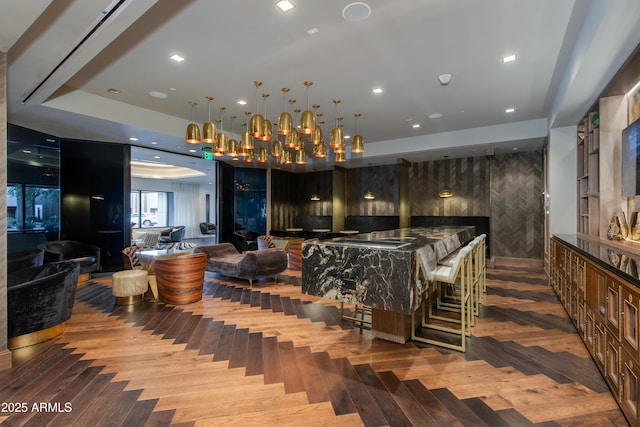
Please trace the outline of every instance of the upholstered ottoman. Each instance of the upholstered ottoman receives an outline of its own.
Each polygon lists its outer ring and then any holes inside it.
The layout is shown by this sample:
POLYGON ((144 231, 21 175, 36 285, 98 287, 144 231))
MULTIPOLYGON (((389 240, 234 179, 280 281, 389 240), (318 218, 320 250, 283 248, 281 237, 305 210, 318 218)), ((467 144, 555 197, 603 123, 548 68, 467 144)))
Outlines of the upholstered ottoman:
POLYGON ((126 270, 113 273, 112 278, 112 292, 116 299, 116 304, 121 305, 130 305, 142 300, 144 294, 148 289, 148 274, 146 270, 126 270))

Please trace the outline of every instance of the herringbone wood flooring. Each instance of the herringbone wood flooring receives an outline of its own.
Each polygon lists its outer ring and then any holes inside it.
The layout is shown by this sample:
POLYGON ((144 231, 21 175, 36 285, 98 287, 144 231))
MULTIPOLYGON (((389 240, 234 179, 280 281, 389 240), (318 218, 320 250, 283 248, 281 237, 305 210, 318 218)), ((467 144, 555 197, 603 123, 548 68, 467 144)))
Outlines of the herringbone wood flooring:
MULTIPOLYGON (((411 343, 401 345, 374 339, 366 331, 361 334, 349 323, 340 320, 337 303, 300 294, 300 286, 265 281, 251 289, 242 281, 207 274, 203 301, 177 307, 146 301, 130 308, 114 306, 108 278, 96 279, 78 289, 73 315, 62 335, 41 345, 14 351, 14 368, 0 373, 0 402, 27 403, 30 410, 20 413, 0 413, 0 421, 9 426, 121 426, 298 425, 358 425, 619 426, 627 423, 549 285, 543 270, 489 269, 488 291, 465 355, 432 347, 420 348, 411 343), (32 411, 33 402, 60 403, 60 410, 32 411), (72 409, 64 412, 67 401, 72 409)), ((290 275, 289 283, 300 279, 290 275)))

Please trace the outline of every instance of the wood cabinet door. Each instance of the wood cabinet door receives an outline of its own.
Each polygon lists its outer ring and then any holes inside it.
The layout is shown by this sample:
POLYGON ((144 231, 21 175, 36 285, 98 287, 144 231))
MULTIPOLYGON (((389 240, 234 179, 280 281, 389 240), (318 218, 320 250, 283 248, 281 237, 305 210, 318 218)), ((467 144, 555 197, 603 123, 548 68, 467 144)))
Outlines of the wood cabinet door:
POLYGON ((608 277, 606 279, 606 299, 605 320, 607 328, 613 336, 620 340, 621 299, 621 290, 619 284, 608 277))
POLYGON ((638 399, 640 371, 638 368, 638 362, 623 349, 621 349, 620 370, 620 396, 619 401, 623 412, 632 425, 638 425, 638 399))
POLYGON ((640 303, 639 294, 629 289, 628 287, 620 286, 621 292, 621 323, 620 328, 622 345, 632 357, 638 360, 640 356, 638 331, 639 327, 640 303))

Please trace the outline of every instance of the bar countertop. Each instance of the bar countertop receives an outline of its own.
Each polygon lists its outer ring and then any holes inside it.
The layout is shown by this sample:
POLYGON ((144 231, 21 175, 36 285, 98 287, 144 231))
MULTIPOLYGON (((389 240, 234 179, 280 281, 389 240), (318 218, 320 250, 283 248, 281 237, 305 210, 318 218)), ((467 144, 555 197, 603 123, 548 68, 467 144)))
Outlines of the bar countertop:
POLYGON ((568 245, 595 263, 615 274, 620 276, 636 286, 640 288, 640 245, 634 243, 634 247, 626 247, 621 244, 610 243, 607 241, 579 234, 559 234, 552 237, 568 245))
POLYGON ((302 248, 302 289, 304 293, 404 314, 411 314, 419 304, 422 293, 415 288, 426 285, 416 281, 416 265, 419 254, 431 270, 435 269, 438 260, 474 238, 475 227, 441 227, 400 229, 367 233, 319 241, 304 241, 302 248))

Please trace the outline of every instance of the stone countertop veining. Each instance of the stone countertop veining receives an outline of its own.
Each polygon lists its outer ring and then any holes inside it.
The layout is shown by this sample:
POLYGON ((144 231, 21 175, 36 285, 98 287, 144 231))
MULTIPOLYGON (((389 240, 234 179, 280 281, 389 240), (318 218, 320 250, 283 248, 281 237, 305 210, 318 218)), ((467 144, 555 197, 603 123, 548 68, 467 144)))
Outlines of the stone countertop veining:
POLYGON ((470 227, 442 227, 401 229, 375 232, 319 241, 305 241, 302 246, 302 289, 304 293, 389 311, 411 314, 420 303, 426 281, 416 279, 416 271, 419 251, 429 252, 425 257, 429 259, 431 269, 435 268, 438 260, 474 238, 475 227, 470 227))

